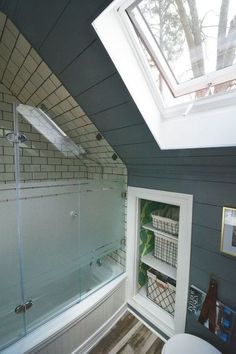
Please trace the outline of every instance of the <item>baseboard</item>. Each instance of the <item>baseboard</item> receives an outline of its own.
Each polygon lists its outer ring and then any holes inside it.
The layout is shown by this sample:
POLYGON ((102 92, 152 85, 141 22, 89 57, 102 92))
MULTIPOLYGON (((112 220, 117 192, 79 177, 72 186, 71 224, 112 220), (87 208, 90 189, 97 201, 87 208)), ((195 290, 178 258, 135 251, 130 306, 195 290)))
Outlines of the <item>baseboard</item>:
POLYGON ((98 330, 76 349, 70 354, 87 354, 109 331, 118 321, 124 314, 127 310, 127 304, 123 304, 114 314, 111 318, 104 323, 98 330))
POLYGON ((137 311, 129 305, 127 310, 132 314, 141 322, 151 331, 165 343, 168 339, 168 338, 165 334, 152 324, 137 311))

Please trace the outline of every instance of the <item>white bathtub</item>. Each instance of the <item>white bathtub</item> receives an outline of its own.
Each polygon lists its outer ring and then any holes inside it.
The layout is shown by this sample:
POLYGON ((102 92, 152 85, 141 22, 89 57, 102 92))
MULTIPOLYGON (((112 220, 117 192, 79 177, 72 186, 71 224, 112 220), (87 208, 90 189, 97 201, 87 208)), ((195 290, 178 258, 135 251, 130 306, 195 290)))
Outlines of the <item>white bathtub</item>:
MULTIPOLYGON (((37 331, 40 323, 42 327, 47 326, 47 322, 54 317, 63 316, 62 311, 70 311, 70 307, 72 306, 80 312, 79 308, 86 309, 85 304, 91 300, 86 300, 92 296, 96 302, 103 293, 103 287, 123 273, 123 268, 109 257, 103 257, 100 262, 92 262, 88 265, 86 265, 79 269, 68 274, 64 274, 64 277, 59 277, 52 282, 45 283, 44 287, 40 286, 38 290, 36 285, 32 284, 35 291, 35 296, 32 297, 33 304, 32 308, 26 313, 27 317, 27 332, 30 333, 18 341, 28 342, 27 338, 31 336, 32 331, 37 331), (47 301, 44 301, 44 296, 46 297, 47 301), (102 288, 99 293, 99 288, 102 288), (93 295, 94 291, 97 293, 93 295), (39 290, 41 291, 39 296, 39 290)), ((15 353, 19 354, 20 352, 10 350, 15 350, 13 344, 10 347, 2 350, 1 353, 15 353)), ((8 314, 6 314, 6 325, 3 329, 7 332, 7 320, 8 314)), ((10 330, 12 330, 12 323, 10 323, 10 330)))
MULTIPOLYGON (((77 343, 73 343, 74 347, 73 350, 67 349, 64 342, 65 353, 86 353, 89 346, 88 342, 91 336, 95 336, 95 341, 99 340, 99 336, 105 331, 112 318, 118 316, 123 313, 126 306, 125 288, 126 280, 126 274, 122 274, 102 287, 98 290, 85 298, 81 302, 74 305, 28 334, 25 337, 0 352, 6 354, 13 354, 38 353, 46 353, 57 352, 46 347, 52 345, 63 336, 65 342, 67 342, 68 348, 72 345, 70 335, 66 335, 72 330, 76 332, 77 343), (90 316, 89 323, 85 324, 85 319, 90 316), (97 313, 97 309, 100 313, 98 317, 97 313), (45 345, 46 349, 42 349, 45 345), (85 329, 86 335, 84 334, 85 329)), ((61 348, 60 354, 63 352, 61 348)))

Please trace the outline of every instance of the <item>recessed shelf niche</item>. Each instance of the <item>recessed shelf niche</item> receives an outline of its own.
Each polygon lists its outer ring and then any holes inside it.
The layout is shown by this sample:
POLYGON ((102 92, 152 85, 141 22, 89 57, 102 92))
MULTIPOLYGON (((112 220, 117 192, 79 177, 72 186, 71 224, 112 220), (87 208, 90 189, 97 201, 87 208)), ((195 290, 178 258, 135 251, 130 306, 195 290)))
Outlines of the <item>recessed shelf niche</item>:
POLYGON ((128 265, 127 263, 128 281, 128 304, 143 317, 168 336, 171 336, 176 333, 184 332, 185 327, 189 281, 190 254, 191 244, 192 204, 192 196, 190 195, 154 190, 131 187, 128 187, 127 253, 128 265), (165 225, 160 226, 159 222, 164 215, 164 220, 171 219, 170 229, 165 225), (154 221, 151 215, 154 214, 154 221), (156 214, 161 216, 156 218, 156 214))

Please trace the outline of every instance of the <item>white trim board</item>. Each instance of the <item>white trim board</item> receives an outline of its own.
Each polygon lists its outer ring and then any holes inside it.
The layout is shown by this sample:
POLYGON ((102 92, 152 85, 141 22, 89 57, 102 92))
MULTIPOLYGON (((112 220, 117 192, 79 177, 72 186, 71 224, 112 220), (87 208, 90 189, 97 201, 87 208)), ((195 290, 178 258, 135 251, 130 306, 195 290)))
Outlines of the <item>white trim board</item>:
POLYGON ((132 187, 128 187, 127 222, 127 269, 128 283, 127 298, 130 305, 145 318, 146 318, 164 333, 168 336, 172 336, 176 333, 181 333, 185 331, 189 283, 191 243, 192 215, 192 203, 193 199, 192 195, 148 189, 132 187), (180 207, 178 245, 178 255, 176 280, 177 286, 175 308, 175 316, 173 318, 168 314, 148 299, 140 294, 137 288, 138 281, 139 247, 140 215, 140 199, 166 203, 180 207))
POLYGON ((155 139, 161 149, 174 149, 197 148, 236 146, 236 137, 235 133, 236 127, 235 112, 236 114, 235 92, 231 92, 221 95, 204 99, 194 103, 194 107, 186 116, 185 114, 188 104, 183 106, 180 113, 179 105, 172 109, 172 118, 165 118, 165 112, 160 102, 161 101, 150 80, 148 80, 146 70, 138 53, 130 29, 127 29, 127 20, 125 12, 119 11, 121 7, 127 6, 132 2, 125 0, 115 0, 94 20, 92 24, 107 51, 116 67, 155 139), (213 103, 217 99, 217 106, 213 103), (198 106, 202 108, 198 112, 198 106), (229 97, 234 99, 228 100, 229 97), (218 105, 221 102, 220 108, 218 105))
POLYGON ((129 307, 128 306, 128 311, 132 314, 141 322, 151 331, 156 335, 164 342, 168 341, 167 340, 164 336, 160 334, 161 333, 157 331, 144 320, 139 314, 135 312, 129 307))

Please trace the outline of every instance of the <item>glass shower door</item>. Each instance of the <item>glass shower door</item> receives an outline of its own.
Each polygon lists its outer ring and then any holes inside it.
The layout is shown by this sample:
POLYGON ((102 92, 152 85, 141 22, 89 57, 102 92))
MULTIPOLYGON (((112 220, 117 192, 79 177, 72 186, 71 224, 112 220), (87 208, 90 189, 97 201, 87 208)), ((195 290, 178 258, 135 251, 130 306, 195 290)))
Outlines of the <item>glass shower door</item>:
POLYGON ((14 136, 14 130, 13 115, 9 114, 5 119, 0 119, 0 223, 1 227, 0 236, 0 322, 0 350, 4 347, 22 337, 25 333, 25 316, 21 313, 19 307, 24 301, 24 296, 22 284, 22 271, 20 261, 20 238, 18 225, 19 213, 19 205, 17 197, 17 193, 15 179, 16 172, 15 167, 15 151, 17 147, 10 138, 14 136))
POLYGON ((20 177, 21 231, 23 250, 23 260, 24 290, 27 301, 32 301, 32 307, 25 312, 27 332, 32 330, 42 323, 61 312, 65 308, 75 302, 80 301, 80 288, 78 271, 79 237, 79 219, 78 215, 79 201, 79 186, 76 174, 78 161, 75 151, 71 151, 71 146, 65 146, 62 141, 58 142, 59 128, 55 127, 55 123, 48 120, 41 111, 32 107, 20 105, 18 110, 22 114, 19 118, 19 134, 24 137, 19 145, 20 155, 20 177))
POLYGON ((24 302, 21 285, 20 268, 18 254, 19 250, 18 246, 17 235, 16 213, 17 213, 15 192, 14 187, 12 190, 2 189, 0 185, 0 209, 1 231, 0 263, 0 296, 1 300, 0 305, 0 347, 18 339, 25 334, 24 319, 24 314, 17 314, 16 308, 24 302), (7 199, 11 196, 12 200, 7 199))
POLYGON ((80 268, 81 296, 85 297, 90 293, 112 280, 124 271, 124 261, 121 256, 124 251, 125 232, 124 225, 125 210, 124 207, 125 200, 124 195, 125 188, 123 183, 101 180, 95 181, 85 181, 81 183, 80 190, 80 201, 81 205, 80 210, 80 250, 79 254, 80 260, 80 268))

